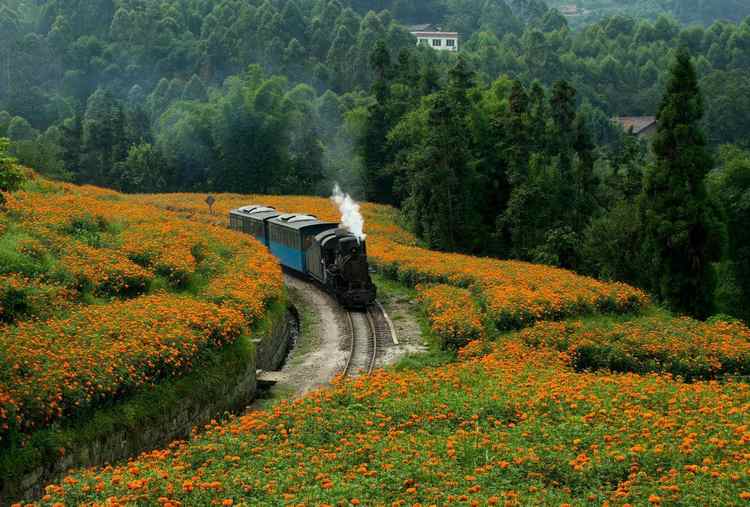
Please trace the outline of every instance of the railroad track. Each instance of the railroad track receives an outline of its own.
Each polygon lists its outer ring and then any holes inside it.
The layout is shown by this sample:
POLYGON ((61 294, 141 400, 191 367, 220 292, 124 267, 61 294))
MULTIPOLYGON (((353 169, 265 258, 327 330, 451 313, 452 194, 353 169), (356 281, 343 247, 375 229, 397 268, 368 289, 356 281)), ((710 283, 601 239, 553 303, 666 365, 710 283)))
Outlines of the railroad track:
POLYGON ((344 376, 354 376, 360 374, 370 375, 375 365, 379 347, 392 343, 397 343, 391 326, 381 305, 377 303, 367 307, 366 311, 346 311, 347 320, 349 327, 351 342, 350 353, 344 371, 344 376))

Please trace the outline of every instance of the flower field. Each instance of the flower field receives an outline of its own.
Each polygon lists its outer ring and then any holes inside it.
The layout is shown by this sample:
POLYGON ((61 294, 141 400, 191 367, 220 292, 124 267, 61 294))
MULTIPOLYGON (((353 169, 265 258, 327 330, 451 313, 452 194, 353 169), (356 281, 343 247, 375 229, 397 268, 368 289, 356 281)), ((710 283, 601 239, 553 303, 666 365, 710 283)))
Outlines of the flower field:
POLYGON ((88 305, 66 317, 42 322, 24 322, 4 330, 2 341, 7 371, 3 375, 3 389, 17 403, 13 411, 21 416, 19 422, 23 431, 29 431, 108 399, 113 399, 144 384, 157 382, 159 378, 188 371, 194 358, 207 348, 218 348, 237 339, 243 331, 244 319, 239 312, 183 296, 158 294, 124 301, 115 301, 106 305, 88 305))
POLYGON ((213 425, 189 443, 178 442, 118 466, 79 472, 48 488, 40 505, 148 505, 352 505, 744 505, 750 495, 750 469, 748 459, 750 390, 745 383, 680 383, 667 376, 575 372, 557 352, 531 349, 516 339, 493 344, 488 353, 445 366, 414 371, 378 372, 372 377, 347 381, 296 401, 281 401, 268 411, 253 412, 222 425, 213 425))
MULTIPOLYGON (((750 367, 750 330, 737 323, 683 320, 652 310, 636 315, 650 303, 644 294, 628 286, 601 282, 545 266, 432 252, 419 247, 390 208, 364 204, 369 253, 380 272, 415 287, 431 328, 449 349, 463 346, 457 361, 443 366, 376 372, 373 376, 339 381, 331 388, 206 427, 188 442, 178 442, 118 465, 76 472, 47 488, 37 505, 241 505, 246 506, 405 505, 745 505, 750 499, 750 387, 731 375, 746 375, 750 367), (481 338, 514 328, 523 328, 490 341, 481 338)), ((16 271, 0 273, 0 304, 13 308, 0 336, 0 418, 4 432, 33 430, 163 378, 188 372, 202 351, 235 341, 281 291, 281 276, 275 261, 251 238, 224 229, 228 209, 255 201, 336 221, 339 213, 328 200, 308 197, 218 196, 212 215, 199 194, 125 196, 102 190, 59 184, 45 193, 14 193, 0 222, 0 254, 15 261, 16 271), (60 302, 58 311, 42 312, 47 302, 60 302)))
POLYGON ((424 286, 420 284, 416 287, 420 300, 424 305, 433 333, 442 339, 444 348, 459 348, 474 340, 481 339, 485 334, 481 310, 467 289, 441 284, 424 286))
POLYGON ((596 321, 592 325, 577 321, 556 323, 552 322, 539 323, 518 333, 519 338, 527 344, 536 347, 547 347, 566 352, 570 357, 571 364, 578 369, 606 369, 641 373, 664 372, 680 376, 689 380, 697 378, 710 379, 726 375, 750 375, 750 330, 744 324, 724 322, 705 323, 686 318, 674 318, 662 316, 654 316, 618 323, 596 321))
MULTIPOLYGON (((636 312, 650 304, 649 298, 641 291, 625 284, 604 282, 552 267, 527 263, 436 252, 417 246, 414 236, 399 226, 397 211, 387 206, 364 203, 362 207, 368 239, 368 253, 371 261, 383 274, 411 286, 419 284, 446 284, 470 289, 483 313, 500 330, 517 329, 541 320, 555 320, 584 314, 636 312)), ((152 205, 178 213, 182 217, 214 224, 226 224, 229 210, 252 203, 269 205, 285 211, 311 213, 324 220, 339 221, 339 212, 329 199, 291 196, 245 196, 233 194, 215 195, 214 214, 210 214, 202 194, 157 194, 133 197, 138 202, 152 205)), ((451 325, 455 328, 465 326, 466 322, 458 321, 451 325)), ((449 317, 441 315, 442 321, 449 317)))
POLYGON ((0 210, 0 370, 0 451, 13 440, 56 422, 118 400, 144 386, 192 371, 204 351, 220 349, 250 332, 250 326, 264 315, 267 305, 282 295, 281 270, 272 256, 253 238, 211 225, 182 220, 155 207, 134 202, 115 192, 86 186, 52 183, 39 178, 29 190, 6 195, 4 207, 0 210))

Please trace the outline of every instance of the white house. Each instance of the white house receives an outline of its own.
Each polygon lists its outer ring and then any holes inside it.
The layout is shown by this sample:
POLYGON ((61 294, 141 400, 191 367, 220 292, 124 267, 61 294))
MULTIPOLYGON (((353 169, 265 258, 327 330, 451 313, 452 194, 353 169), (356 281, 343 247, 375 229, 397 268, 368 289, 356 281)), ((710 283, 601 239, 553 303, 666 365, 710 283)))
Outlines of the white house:
POLYGON ((444 32, 434 28, 430 25, 415 25, 410 28, 410 33, 417 38, 417 45, 423 45, 431 47, 436 50, 451 51, 459 51, 459 34, 456 32, 444 32))

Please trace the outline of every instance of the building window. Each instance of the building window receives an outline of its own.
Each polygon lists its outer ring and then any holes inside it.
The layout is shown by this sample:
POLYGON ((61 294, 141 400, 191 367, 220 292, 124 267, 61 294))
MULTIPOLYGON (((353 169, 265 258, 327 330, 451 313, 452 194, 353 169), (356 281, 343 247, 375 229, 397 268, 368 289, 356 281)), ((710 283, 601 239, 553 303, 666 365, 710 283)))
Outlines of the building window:
POLYGON ((432 42, 433 47, 441 47, 442 45, 442 40, 440 39, 433 39, 432 42))
POLYGON ((453 39, 448 39, 446 42, 446 46, 452 48, 456 47, 455 46, 455 42, 457 42, 453 39))
POLYGON ((419 45, 427 45, 428 43, 428 39, 422 38, 420 38, 419 41, 419 45))

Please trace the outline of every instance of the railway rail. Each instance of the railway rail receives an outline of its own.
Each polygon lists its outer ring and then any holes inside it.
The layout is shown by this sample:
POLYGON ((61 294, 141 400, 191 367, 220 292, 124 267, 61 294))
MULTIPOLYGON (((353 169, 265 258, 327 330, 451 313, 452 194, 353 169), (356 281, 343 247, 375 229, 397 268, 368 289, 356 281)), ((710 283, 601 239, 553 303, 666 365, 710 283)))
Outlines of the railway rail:
POLYGON ((351 311, 345 312, 350 334, 350 351, 344 371, 344 376, 353 376, 361 374, 370 375, 374 369, 379 349, 391 343, 397 343, 390 323, 381 304, 368 305, 365 311, 351 311))

